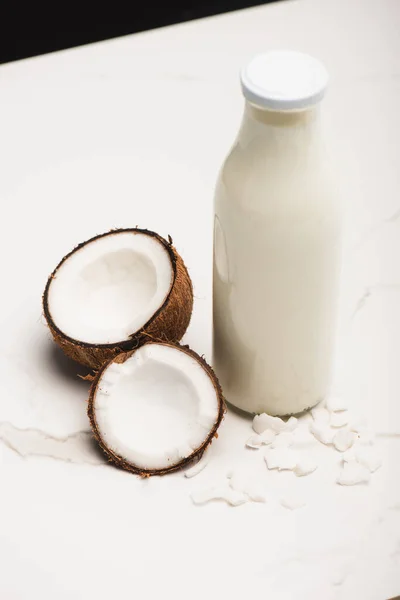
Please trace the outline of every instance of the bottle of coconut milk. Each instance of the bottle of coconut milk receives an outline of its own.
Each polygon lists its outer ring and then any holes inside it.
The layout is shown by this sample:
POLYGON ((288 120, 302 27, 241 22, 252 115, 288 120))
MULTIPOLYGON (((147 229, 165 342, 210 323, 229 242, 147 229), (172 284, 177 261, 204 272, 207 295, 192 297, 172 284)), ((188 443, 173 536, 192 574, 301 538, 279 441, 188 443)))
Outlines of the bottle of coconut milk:
POLYGON ((254 57, 241 73, 242 90, 246 100, 243 120, 236 141, 221 170, 216 190, 214 236, 214 365, 228 402, 250 413, 266 412, 273 415, 297 413, 316 404, 327 394, 332 369, 340 260, 341 209, 321 128, 321 104, 327 85, 327 72, 321 63, 308 55, 285 51, 278 51, 254 57))

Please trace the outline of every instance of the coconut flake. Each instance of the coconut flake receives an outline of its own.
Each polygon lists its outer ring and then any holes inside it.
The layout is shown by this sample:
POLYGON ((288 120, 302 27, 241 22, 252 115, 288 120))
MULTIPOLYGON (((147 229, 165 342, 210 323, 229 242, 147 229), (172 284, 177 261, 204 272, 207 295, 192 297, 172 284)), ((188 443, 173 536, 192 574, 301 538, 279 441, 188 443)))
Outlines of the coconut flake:
POLYGON ((306 476, 312 473, 316 470, 318 466, 315 460, 310 457, 306 457, 299 460, 296 465, 294 472, 298 477, 306 476))
POLYGON ((287 447, 293 444, 293 437, 292 433, 291 433, 284 431, 275 436, 275 437, 271 444, 271 448, 274 448, 287 447))
POLYGON ((351 430, 356 432, 357 433, 358 433, 366 429, 368 425, 367 419, 365 417, 361 417, 354 420, 353 419, 349 426, 351 430))
POLYGON ((290 417, 286 423, 283 431, 288 432, 292 432, 297 428, 298 424, 298 420, 296 417, 292 416, 290 416, 290 417))
POLYGON ((272 416, 265 413, 255 416, 253 420, 253 428, 256 433, 261 434, 266 430, 270 429, 276 433, 282 432, 285 428, 286 424, 281 418, 272 416))
POLYGON ((368 483, 371 476, 369 470, 364 466, 355 461, 345 462, 343 466, 337 479, 337 483, 344 486, 348 486, 355 485, 363 483, 368 483))
POLYGON ((271 430, 266 430, 261 434, 262 444, 263 445, 267 445, 271 444, 274 440, 276 436, 275 432, 271 430))
POLYGON ((246 489, 245 488, 244 492, 249 498, 251 501, 259 503, 264 503, 268 500, 266 496, 261 490, 256 487, 250 487, 246 489))
POLYGON ((262 414, 256 415, 254 416, 252 424, 253 430, 258 434, 260 434, 270 427, 270 419, 272 419, 273 418, 263 412, 262 414))
POLYGON ((333 440, 334 433, 327 425, 323 424, 319 424, 319 422, 312 422, 309 427, 310 431, 318 441, 326 445, 331 444, 333 440))
POLYGON ((282 506, 290 510, 293 510, 304 507, 306 504, 305 500, 300 496, 295 493, 286 493, 285 496, 281 497, 280 502, 282 506))
POLYGON ((374 444, 376 435, 374 431, 370 429, 364 428, 359 431, 359 441, 361 445, 372 445, 374 444))
POLYGON ((273 469, 284 470, 291 470, 295 469, 297 462, 297 458, 295 453, 287 448, 283 447, 273 449, 269 449, 265 455, 264 459, 269 470, 273 469))
POLYGON ((365 467, 372 473, 379 469, 382 464, 382 460, 381 459, 373 448, 369 446, 357 446, 355 449, 355 455, 357 462, 365 467))
POLYGON ((261 448, 262 443, 262 439, 260 434, 255 434, 250 437, 246 442, 246 447, 254 449, 258 449, 261 448))
POLYGON ((368 422, 366 418, 361 417, 355 420, 352 420, 349 425, 350 430, 359 434, 359 440, 361 444, 368 445, 373 444, 375 440, 375 432, 368 426, 368 422))
POLYGON ((335 412, 331 413, 330 423, 331 427, 335 428, 339 428, 343 427, 348 424, 349 420, 349 418, 348 411, 344 411, 340 412, 335 412))
POLYGON ((247 502, 249 498, 247 495, 242 492, 236 491, 227 485, 222 486, 217 486, 199 490, 192 492, 191 497, 195 505, 203 504, 217 500, 222 500, 232 506, 238 506, 247 502))
POLYGON ((260 502, 264 503, 267 499, 265 494, 261 488, 258 482, 252 478, 248 475, 240 474, 238 472, 234 472, 231 476, 229 483, 230 487, 234 490, 238 492, 244 493, 249 499, 255 502, 260 502))
POLYGON ((313 420, 317 422, 320 425, 324 424, 326 425, 328 424, 330 419, 330 415, 327 409, 320 403, 314 407, 310 410, 313 420))
POLYGON ((192 467, 188 469, 184 472, 184 476, 187 478, 191 478, 199 474, 209 463, 211 456, 211 448, 205 452, 200 460, 192 467))
POLYGON ((275 433, 271 430, 266 430, 261 434, 257 434, 253 435, 248 439, 246 443, 246 447, 255 449, 259 449, 262 445, 266 445, 271 444, 275 437, 275 433))
POLYGON ((332 395, 327 398, 326 403, 326 408, 327 408, 329 412, 338 412, 342 411, 347 410, 347 406, 344 400, 340 396, 336 395, 332 395))
POLYGON ((351 462, 356 461, 356 458, 354 445, 351 447, 342 454, 342 460, 345 462, 351 462))
POLYGON ((340 429, 335 435, 333 439, 333 444, 338 451, 344 452, 350 448, 354 443, 358 437, 356 433, 351 431, 348 429, 340 429))

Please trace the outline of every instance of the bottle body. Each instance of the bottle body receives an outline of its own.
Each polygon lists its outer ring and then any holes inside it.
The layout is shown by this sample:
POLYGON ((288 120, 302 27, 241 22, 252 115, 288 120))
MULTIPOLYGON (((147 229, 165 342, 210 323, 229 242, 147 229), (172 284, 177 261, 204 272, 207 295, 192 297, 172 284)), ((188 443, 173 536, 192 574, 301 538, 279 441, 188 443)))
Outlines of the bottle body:
POLYGON ((247 103, 239 135, 220 172, 215 199, 214 250, 214 365, 228 401, 243 410, 254 413, 266 412, 276 415, 294 414, 313 406, 325 396, 329 387, 333 358, 340 259, 341 210, 321 134, 319 105, 306 110, 285 112, 265 110, 247 103))

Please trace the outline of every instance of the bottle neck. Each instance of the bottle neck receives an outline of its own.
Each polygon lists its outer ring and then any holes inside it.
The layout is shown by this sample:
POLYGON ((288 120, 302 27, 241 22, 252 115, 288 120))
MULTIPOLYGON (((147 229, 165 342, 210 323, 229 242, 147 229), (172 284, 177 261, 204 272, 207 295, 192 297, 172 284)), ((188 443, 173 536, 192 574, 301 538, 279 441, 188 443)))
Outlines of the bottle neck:
POLYGON ((297 144, 300 143, 307 145, 314 139, 319 138, 320 120, 320 106, 316 105, 306 109, 295 111, 278 111, 261 108, 246 101, 244 113, 240 133, 241 141, 245 143, 250 141, 255 138, 274 138, 277 143, 279 138, 287 144, 290 139, 296 140, 297 144))

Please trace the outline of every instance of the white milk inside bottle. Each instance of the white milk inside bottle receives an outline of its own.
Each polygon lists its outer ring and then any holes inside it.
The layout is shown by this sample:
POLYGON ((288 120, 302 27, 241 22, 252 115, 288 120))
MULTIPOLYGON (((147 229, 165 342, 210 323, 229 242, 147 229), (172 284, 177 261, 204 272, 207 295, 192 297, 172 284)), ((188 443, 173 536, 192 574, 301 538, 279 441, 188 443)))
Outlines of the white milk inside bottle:
POLYGON ((297 413, 316 404, 326 395, 330 382, 333 358, 341 249, 341 208, 321 126, 321 104, 327 82, 327 71, 317 59, 300 53, 277 51, 255 57, 241 72, 242 89, 246 100, 243 120, 236 141, 221 170, 216 189, 214 235, 214 365, 228 402, 248 412, 281 415, 297 413))

